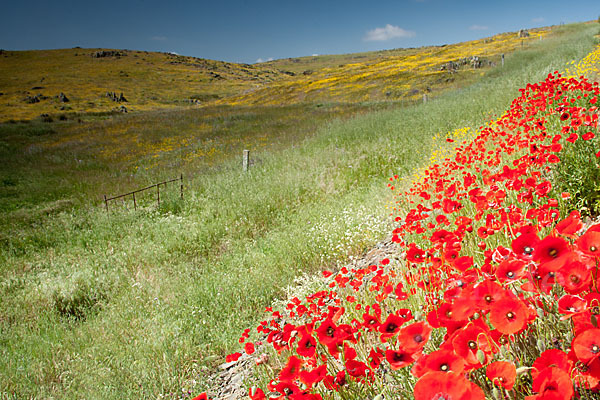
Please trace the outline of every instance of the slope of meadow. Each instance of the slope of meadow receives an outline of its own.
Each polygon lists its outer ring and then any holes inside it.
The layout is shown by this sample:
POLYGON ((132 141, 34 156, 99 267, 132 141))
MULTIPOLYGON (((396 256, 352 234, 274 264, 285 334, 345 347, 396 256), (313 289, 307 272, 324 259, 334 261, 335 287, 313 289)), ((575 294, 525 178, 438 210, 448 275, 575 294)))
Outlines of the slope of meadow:
MULTIPOLYGON (((395 192, 393 242, 399 243, 403 256, 382 259, 369 266, 349 266, 325 272, 279 307, 268 309, 264 320, 254 329, 246 329, 239 338, 243 352, 255 358, 258 370, 248 396, 253 400, 284 397, 310 400, 384 398, 428 400, 451 399, 593 400, 600 394, 600 290, 599 286, 600 222, 589 218, 600 214, 599 115, 600 84, 596 79, 600 70, 600 45, 584 58, 521 88, 504 113, 477 128, 463 127, 447 133, 432 152, 431 163, 410 180, 401 175, 392 177, 388 186, 395 192), (258 388, 256 376, 263 378, 258 388)), ((243 353, 234 352, 226 360, 235 363, 243 353)))
MULTIPOLYGON (((2 157, 2 221, 0 287, 0 391, 7 398, 183 398, 189 390, 207 386, 207 370, 237 345, 240 331, 256 322, 262 309, 284 295, 286 286, 305 273, 314 273, 359 253, 391 230, 394 223, 387 218, 389 198, 388 178, 393 175, 404 177, 426 162, 432 148, 440 146, 435 136, 465 126, 478 126, 506 109, 521 87, 539 81, 571 60, 579 60, 593 48, 597 25, 580 24, 554 28, 551 37, 536 41, 507 57, 505 67, 490 68, 474 78, 473 85, 439 96, 425 104, 379 110, 363 105, 343 115, 366 114, 332 121, 337 105, 321 105, 299 120, 280 115, 274 122, 263 116, 264 108, 206 109, 118 116, 79 124, 74 121, 2 125, 2 150, 9 158, 2 157), (75 188, 97 196, 107 180, 118 178, 126 183, 107 187, 116 190, 137 182, 168 176, 167 168, 188 167, 184 200, 167 190, 160 208, 152 207, 151 200, 140 210, 116 209, 108 216, 97 201, 88 201, 96 206, 79 207, 60 201, 61 192, 77 198, 75 188), (185 154, 221 146, 222 153, 256 145, 257 161, 247 174, 241 173, 238 158, 222 156, 211 167, 201 156, 184 164, 185 154), (196 138, 197 147, 179 151, 177 143, 207 119, 214 126, 234 127, 235 140, 212 138, 208 130, 196 138), (268 125, 274 146, 260 152, 261 135, 246 131, 244 126, 253 121, 268 125), (188 132, 170 143, 164 124, 178 124, 188 132), (138 142, 144 144, 134 159, 124 159, 118 144, 134 149, 138 142), (277 144, 277 135, 300 125, 315 133, 296 132, 277 144), (132 143, 121 132, 134 131, 144 127, 145 136, 132 143), (304 121, 322 114, 323 127, 304 121), (162 151, 144 152, 154 141, 162 151), (81 173, 87 182, 76 183, 72 176, 81 173), (193 175, 194 162, 202 166, 193 175), (288 121, 277 127, 280 118, 288 121)), ((286 108, 291 115, 310 109, 302 105, 286 108)))

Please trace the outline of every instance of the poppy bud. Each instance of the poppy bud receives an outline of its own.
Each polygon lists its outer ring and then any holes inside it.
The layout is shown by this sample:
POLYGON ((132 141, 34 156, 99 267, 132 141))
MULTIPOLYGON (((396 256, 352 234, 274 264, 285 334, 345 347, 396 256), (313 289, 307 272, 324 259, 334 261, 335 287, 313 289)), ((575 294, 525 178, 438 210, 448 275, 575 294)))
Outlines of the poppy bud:
POLYGON ((502 399, 500 391, 497 387, 494 387, 492 391, 492 396, 493 394, 494 399, 500 400, 502 399))
POLYGON ((480 349, 479 348, 476 354, 477 359, 482 365, 486 363, 485 362, 486 357, 484 352, 480 349))
POLYGON ((536 343, 537 348, 542 352, 546 350, 546 346, 544 341, 542 339, 538 339, 536 343))

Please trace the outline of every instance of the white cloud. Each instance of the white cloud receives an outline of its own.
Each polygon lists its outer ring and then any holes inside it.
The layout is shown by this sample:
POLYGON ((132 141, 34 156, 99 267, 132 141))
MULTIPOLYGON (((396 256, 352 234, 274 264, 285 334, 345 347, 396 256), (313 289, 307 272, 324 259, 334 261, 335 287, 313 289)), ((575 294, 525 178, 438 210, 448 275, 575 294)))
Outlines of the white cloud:
POLYGON ((545 21, 545 18, 543 17, 535 17, 534 19, 533 17, 531 21, 535 23, 540 23, 545 21))
POLYGON ((257 63, 261 63, 275 60, 271 57, 270 57, 265 60, 263 58, 259 58, 254 62, 257 63))
POLYGON ((168 39, 164 36, 154 36, 150 38, 152 39, 150 40, 159 41, 165 41, 168 39))
POLYGON ((385 41, 396 38, 404 38, 413 37, 417 34, 415 32, 406 30, 399 27, 388 24, 382 28, 376 28, 367 32, 363 40, 366 41, 385 41))
POLYGON ((473 31, 482 30, 486 30, 490 29, 486 26, 478 25, 476 24, 469 27, 469 30, 475 30, 473 31))

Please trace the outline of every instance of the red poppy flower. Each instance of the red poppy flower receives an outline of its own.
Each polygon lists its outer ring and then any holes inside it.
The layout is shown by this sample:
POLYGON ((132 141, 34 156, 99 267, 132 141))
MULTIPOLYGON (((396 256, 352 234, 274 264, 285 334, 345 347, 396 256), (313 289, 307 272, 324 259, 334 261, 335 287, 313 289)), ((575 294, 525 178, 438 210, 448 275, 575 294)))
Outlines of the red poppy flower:
POLYGON ((485 357, 484 364, 496 350, 496 345, 488 332, 482 328, 482 326, 475 325, 472 321, 471 323, 456 333, 451 342, 454 352, 464 359, 467 368, 480 368, 482 365, 477 356, 478 351, 481 350, 485 357))
POLYGON ((600 387, 600 359, 597 358, 588 364, 584 363, 576 358, 574 351, 569 354, 570 361, 573 363, 573 367, 570 373, 572 380, 576 387, 588 389, 592 389, 597 391, 600 387))
POLYGON ((537 195, 540 197, 546 196, 551 189, 551 184, 549 181, 545 181, 537 185, 535 190, 537 195))
POLYGON ((575 261, 568 262, 556 273, 556 281, 564 288, 567 293, 574 294, 578 294, 588 289, 591 281, 591 275, 586 265, 576 259, 575 261))
POLYGON ((324 379, 327 373, 327 364, 323 364, 309 371, 305 370, 300 371, 299 376, 300 381, 305 384, 310 388, 316 384, 324 379))
POLYGON ((417 377, 419 377, 430 371, 444 372, 448 373, 452 372, 458 374, 462 373, 465 368, 465 364, 464 360, 450 349, 439 349, 429 354, 424 361, 417 377))
POLYGON ((204 392, 194 398, 191 400, 209 400, 207 394, 204 392))
POLYGON ((432 327, 424 321, 420 321, 409 325, 401 329, 398 338, 398 342, 401 348, 402 348, 409 352, 416 352, 423 349, 423 348, 429 339, 432 331, 432 327))
POLYGON ((532 233, 525 233, 514 239, 511 244, 511 248, 518 258, 528 260, 532 259, 536 248, 541 240, 538 237, 535 233, 531 232, 532 233))
POLYGON ((298 342, 297 353, 302 356, 309 358, 314 356, 316 348, 316 342, 315 338, 311 335, 307 333, 305 333, 298 342))
POLYGON ((301 393, 302 391, 298 386, 298 385, 292 382, 279 382, 278 384, 272 385, 272 387, 268 390, 271 390, 279 393, 286 397, 292 397, 293 395, 297 395, 301 393))
POLYGON ((451 325, 462 322, 462 321, 457 319, 458 316, 454 314, 453 309, 453 303, 446 302, 442 304, 441 303, 440 307, 431 311, 427 315, 427 321, 433 328, 447 327, 447 328, 451 325))
POLYGON ((470 400, 484 400, 485 396, 481 388, 466 379, 462 374, 458 374, 441 372, 429 372, 419 379, 415 385, 413 393, 416 400, 436 400, 443 399, 447 400, 451 399, 470 400))
POLYGON ((498 331, 504 334, 510 335, 518 332, 525 328, 527 321, 527 308, 520 300, 513 298, 504 298, 493 304, 490 310, 490 321, 498 331))
POLYGON ((511 390, 515 384, 516 376, 516 368, 514 364, 510 362, 502 361, 497 361, 487 366, 486 372, 486 376, 495 384, 504 388, 507 390, 511 390))
POLYGON ((573 325, 573 331, 575 335, 579 335, 580 333, 585 331, 589 329, 593 329, 597 327, 592 322, 592 314, 590 310, 588 310, 577 314, 574 314, 571 318, 573 325))
POLYGON ((525 275, 525 262, 521 260, 515 259, 509 259, 500 263, 496 270, 496 276, 501 283, 509 282, 517 280, 521 278, 525 275))
POLYGON ((371 348, 368 359, 369 363, 369 366, 373 369, 377 369, 381 363, 382 359, 384 358, 385 354, 382 349, 376 348, 371 348))
POLYGON ((564 314, 571 314, 578 313, 582 311, 586 308, 586 302, 581 297, 573 295, 563 295, 558 301, 558 309, 559 313, 564 314))
POLYGON ((255 352, 255 348, 253 343, 251 342, 247 342, 244 347, 245 352, 249 355, 254 353, 255 352))
POLYGON ((238 352, 234 353, 233 353, 226 356, 226 361, 227 363, 231 362, 236 361, 240 358, 242 354, 238 352))
POLYGON ((352 359, 345 361, 345 367, 348 375, 352 376, 356 378, 365 377, 367 374, 368 368, 366 364, 362 362, 352 359))
POLYGON ((575 210, 570 213, 568 217, 558 223, 555 227, 556 231, 560 234, 566 236, 572 237, 576 233, 583 227, 583 224, 580 218, 581 218, 580 211, 575 210))
POLYGON ((589 329, 580 333, 573 339, 572 348, 575 354, 579 360, 587 364, 588 364, 600 357, 600 328, 595 328, 593 329, 589 329))
POLYGON ((493 304, 498 301, 505 297, 504 289, 497 283, 488 279, 487 279, 474 287, 473 293, 476 304, 480 309, 485 311, 489 311, 493 304))
POLYGON ((335 334, 338 327, 335 324, 330 318, 326 318, 316 330, 319 342, 327 346, 331 343, 335 342, 335 334))
POLYGON ((596 135, 592 132, 588 132, 582 135, 582 139, 585 141, 593 139, 595 136, 596 135))
POLYGON ((556 349, 550 349, 543 352, 534 362, 532 366, 531 373, 532 379, 536 379, 540 372, 550 367, 555 367, 567 372, 571 370, 571 364, 566 353, 560 350, 556 349))
POLYGON ((416 263, 423 263, 425 260, 425 252, 422 250, 418 248, 413 244, 411 244, 408 249, 406 253, 406 258, 409 262, 416 263))
POLYGON ((258 388, 251 388, 253 387, 249 388, 249 392, 248 394, 251 400, 265 400, 267 399, 262 389, 258 388))
POLYGON ((294 382, 297 378, 304 361, 297 357, 291 355, 288 359, 286 366, 280 371, 279 376, 279 380, 282 382, 294 382))
POLYGON ((395 314, 390 314, 387 318, 378 328, 378 330, 381 334, 380 338, 381 342, 384 342, 395 335, 400 331, 402 325, 406 320, 395 314))
POLYGON ((478 236, 482 239, 486 239, 489 235, 490 233, 486 227, 482 226, 483 227, 478 228, 477 233, 478 236))
POLYGON ((446 214, 458 211, 463 207, 462 203, 446 198, 444 198, 442 204, 443 210, 446 214))
POLYGON ((584 253, 591 256, 600 256, 600 232, 590 229, 577 240, 577 245, 580 250, 584 253))
POLYGON ((378 317, 367 313, 366 313, 364 314, 363 315, 363 321, 362 326, 366 328, 370 331, 374 329, 377 329, 381 323, 378 317))
POLYGON ((539 399, 544 399, 549 398, 553 400, 570 400, 574 393, 572 382, 569 374, 561 369, 554 367, 550 367, 541 371, 535 379, 533 379, 532 389, 540 395, 539 399))
POLYGON ((548 271, 557 271, 565 262, 564 256, 569 253, 568 243, 564 239, 551 236, 542 239, 535 250, 534 259, 540 263, 540 267, 544 267, 548 271))
POLYGON ((324 387, 330 390, 340 390, 338 389, 346 384, 345 370, 342 370, 337 373, 335 377, 327 374, 323 380, 324 387))
POLYGON ((386 359, 390 364, 392 370, 396 370, 402 368, 411 364, 415 361, 414 353, 410 353, 403 350, 390 350, 392 349, 386 351, 386 359))
POLYGON ((457 320, 465 321, 467 320, 480 309, 475 301, 473 301, 474 297, 474 288, 469 287, 462 290, 459 295, 454 301, 452 309, 453 314, 455 315, 457 320))
POLYGON ((453 267, 457 269, 458 271, 463 272, 464 272, 473 265, 473 257, 469 256, 462 256, 453 261, 452 263, 453 267))

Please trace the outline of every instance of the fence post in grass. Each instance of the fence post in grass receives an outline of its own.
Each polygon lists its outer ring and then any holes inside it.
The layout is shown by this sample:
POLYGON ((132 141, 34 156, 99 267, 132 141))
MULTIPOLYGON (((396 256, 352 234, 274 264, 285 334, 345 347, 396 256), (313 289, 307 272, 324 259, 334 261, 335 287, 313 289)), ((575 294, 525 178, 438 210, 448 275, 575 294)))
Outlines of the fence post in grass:
POLYGON ((427 103, 427 94, 423 94, 423 102, 424 104, 427 103))
POLYGON ((244 172, 248 171, 249 163, 249 150, 243 150, 243 170, 244 172))
POLYGON ((133 195, 134 208, 135 212, 137 210, 137 206, 136 201, 135 192, 133 192, 132 197, 133 195))
POLYGON ((183 201, 183 175, 181 172, 180 179, 181 182, 180 187, 180 192, 181 198, 183 201))
POLYGON ((501 56, 501 62, 503 68, 504 66, 505 57, 503 53, 501 56))
POLYGON ((160 206, 160 184, 161 183, 157 184, 157 205, 160 206))
POLYGON ((106 208, 107 213, 109 213, 108 202, 107 197, 108 196, 104 195, 105 208, 106 208))

